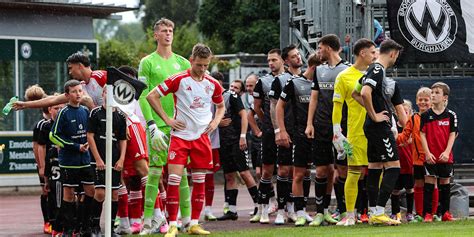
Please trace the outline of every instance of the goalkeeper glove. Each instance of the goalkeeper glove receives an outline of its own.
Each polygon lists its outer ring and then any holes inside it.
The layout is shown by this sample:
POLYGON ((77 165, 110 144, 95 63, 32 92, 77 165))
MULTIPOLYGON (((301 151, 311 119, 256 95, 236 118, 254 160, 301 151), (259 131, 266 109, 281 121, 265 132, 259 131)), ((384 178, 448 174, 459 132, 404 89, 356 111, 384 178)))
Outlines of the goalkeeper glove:
POLYGON ((160 130, 159 130, 157 126, 153 120, 152 120, 148 122, 147 121, 148 128, 150 133, 151 145, 152 148, 157 151, 162 151, 167 149, 168 147, 168 137, 160 130))

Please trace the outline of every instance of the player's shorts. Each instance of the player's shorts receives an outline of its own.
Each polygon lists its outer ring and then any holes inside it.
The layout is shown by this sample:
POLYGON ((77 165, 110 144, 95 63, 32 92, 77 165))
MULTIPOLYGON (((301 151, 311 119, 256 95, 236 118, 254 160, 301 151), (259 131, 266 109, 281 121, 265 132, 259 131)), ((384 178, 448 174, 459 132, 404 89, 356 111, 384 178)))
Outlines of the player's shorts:
POLYGON ((425 176, 433 176, 437 178, 449 178, 453 176, 453 164, 448 163, 444 163, 432 164, 425 163, 425 172, 426 172, 425 176))
POLYGON ((337 153, 335 150, 331 141, 326 141, 314 140, 313 143, 314 141, 313 149, 314 157, 313 161, 316 166, 325 166, 329 165, 334 164, 335 158, 337 153))
POLYGON ((293 142, 293 165, 296 167, 306 168, 312 164, 314 160, 314 154, 312 150, 313 141, 312 140, 305 137, 295 136, 293 142))
POLYGON ((249 170, 247 163, 248 150, 241 151, 238 142, 222 142, 219 151, 219 155, 224 174, 235 172, 241 172, 249 170))
POLYGON ((425 172, 425 167, 423 166, 418 165, 414 165, 413 167, 414 171, 414 179, 416 180, 420 180, 420 179, 424 180, 424 177, 426 173, 425 172))
POLYGON ((288 148, 286 147, 281 146, 277 146, 277 164, 283 166, 292 166, 293 164, 293 143, 290 143, 288 148))
POLYGON ((364 130, 367 138, 368 143, 367 154, 369 163, 384 162, 395 161, 399 160, 397 147, 396 142, 394 135, 390 130, 386 131, 370 131, 364 130))
POLYGON ((127 147, 122 174, 125 177, 131 177, 137 175, 137 173, 135 169, 134 162, 144 159, 148 162, 148 152, 146 140, 146 132, 139 122, 132 122, 128 127, 130 138, 127 143, 127 147))
POLYGON ((175 136, 172 136, 170 139, 169 151, 168 156, 168 164, 173 164, 186 166, 192 169, 206 169, 211 170, 213 167, 212 151, 210 142, 208 134, 203 134, 197 139, 192 141, 188 141, 175 136), (190 161, 188 165, 188 157, 190 157, 190 161))
MULTIPOLYGON (((106 171, 104 170, 96 170, 95 173, 95 178, 94 180, 95 188, 104 188, 104 190, 106 186, 105 183, 105 179, 106 171)), ((121 185, 121 172, 116 170, 112 169, 112 189, 115 190, 119 189, 121 185)))
POLYGON ((213 166, 212 172, 213 171, 215 174, 221 167, 221 165, 219 153, 219 148, 214 148, 216 149, 212 149, 213 166))
MULTIPOLYGON (((148 130, 147 128, 147 133, 149 156, 149 167, 160 167, 164 166, 167 162, 168 154, 168 150, 159 151, 159 152, 155 150, 151 147, 151 142, 150 135, 148 130)), ((168 126, 159 127, 159 129, 164 133, 165 133, 168 138, 170 137, 170 129, 172 129, 168 126)))
POLYGON ((261 151, 262 163, 266 165, 272 165, 276 164, 277 158, 277 146, 275 142, 275 135, 273 131, 267 130, 269 131, 263 131, 262 136, 262 142, 261 151))
POLYGON ((94 183, 94 174, 90 166, 86 166, 88 167, 78 168, 69 168, 61 167, 61 179, 63 186, 68 187, 78 187, 81 185, 79 184, 86 185, 93 185, 94 183))
POLYGON ((414 186, 414 176, 411 174, 400 174, 396 184, 395 186, 395 190, 401 190, 403 189, 408 190, 413 188, 414 186))
POLYGON ((353 152, 353 156, 351 157, 347 156, 347 164, 350 166, 368 166, 367 147, 368 141, 367 143, 367 138, 364 136, 355 136, 353 137, 349 137, 348 140, 349 142, 352 146, 353 152))

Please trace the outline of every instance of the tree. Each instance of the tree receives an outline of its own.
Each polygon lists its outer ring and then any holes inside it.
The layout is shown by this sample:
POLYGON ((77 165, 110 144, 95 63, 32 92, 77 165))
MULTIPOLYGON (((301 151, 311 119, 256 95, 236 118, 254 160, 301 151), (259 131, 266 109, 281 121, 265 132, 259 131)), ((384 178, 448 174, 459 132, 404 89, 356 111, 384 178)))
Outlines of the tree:
POLYGON ((129 65, 134 67, 138 67, 138 58, 134 54, 130 52, 128 47, 123 47, 123 43, 113 39, 111 40, 99 42, 100 47, 99 62, 99 68, 104 69, 109 66, 113 66, 118 67, 122 65, 129 65))
POLYGON ((205 36, 210 37, 216 37, 220 40, 229 53, 229 50, 234 53, 240 52, 265 53, 274 48, 279 47, 279 0, 274 0, 204 0, 198 12, 198 18, 199 22, 198 27, 205 36))
POLYGON ((142 19, 143 29, 147 29, 151 26, 159 19, 163 17, 169 18, 171 20, 177 25, 183 25, 188 22, 192 23, 196 21, 196 13, 199 7, 199 1, 193 0, 162 0, 158 1, 154 0, 140 0, 140 6, 145 5, 144 11, 145 15, 142 19))

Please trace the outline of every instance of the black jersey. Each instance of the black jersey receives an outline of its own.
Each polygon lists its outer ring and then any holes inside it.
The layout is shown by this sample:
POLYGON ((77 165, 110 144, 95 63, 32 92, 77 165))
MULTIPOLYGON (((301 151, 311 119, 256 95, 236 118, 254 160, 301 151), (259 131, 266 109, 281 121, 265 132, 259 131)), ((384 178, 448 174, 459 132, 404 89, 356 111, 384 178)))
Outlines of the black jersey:
POLYGON ((49 120, 42 118, 44 119, 39 120, 35 125, 33 128, 33 136, 32 141, 34 142, 38 142, 38 138, 40 134, 40 131, 43 125, 46 121, 47 121, 49 120))
MULTIPOLYGON (((371 97, 372 95, 372 104, 376 114, 377 113, 384 111, 388 112, 387 116, 391 119, 395 111, 394 107, 398 105, 403 104, 403 100, 400 94, 400 91, 397 83, 392 79, 385 77, 385 71, 384 66, 378 63, 372 63, 369 67, 365 76, 360 79, 363 86, 370 86, 372 89, 371 97)), ((364 125, 364 130, 369 129, 367 130, 376 131, 382 129, 385 131, 390 131, 392 124, 391 120, 388 121, 378 122, 373 121, 367 113, 366 118, 364 125)))
MULTIPOLYGON (((297 77, 288 72, 284 72, 276 77, 271 86, 271 91, 269 92, 269 96, 274 99, 277 100, 279 99, 285 85, 286 85, 287 81, 291 80, 293 78, 297 77)), ((285 109, 285 121, 284 119, 286 129, 289 134, 293 136, 295 120, 292 114, 293 110, 292 106, 286 106, 285 109)))
POLYGON ((271 90, 271 86, 273 81, 275 77, 271 74, 267 74, 267 75, 260 77, 257 83, 256 84, 253 94, 254 99, 257 99, 262 100, 262 108, 264 116, 262 121, 261 122, 262 125, 261 129, 265 132, 266 131, 273 131, 273 127, 270 114, 270 98, 269 94, 271 90))
POLYGON ((299 77, 296 77, 289 80, 287 82, 283 89, 282 93, 280 95, 280 99, 286 102, 290 102, 290 105, 293 109, 293 118, 295 122, 295 129, 294 135, 300 137, 306 137, 305 132, 307 122, 308 108, 310 100, 311 93, 312 81, 307 79, 303 76, 299 77))
POLYGON ((38 132, 37 137, 37 141, 38 145, 45 146, 45 150, 46 152, 45 157, 41 158, 44 159, 45 163, 45 172, 47 171, 46 170, 50 169, 50 161, 48 155, 48 153, 52 146, 52 143, 49 138, 49 133, 50 133, 53 122, 50 118, 49 120, 44 120, 41 125, 38 132))
POLYGON ((228 90, 223 93, 224 104, 226 111, 223 118, 231 118, 232 121, 230 125, 225 127, 219 127, 219 135, 221 143, 221 147, 226 142, 233 142, 240 139, 241 125, 241 119, 239 113, 241 110, 245 110, 243 103, 239 95, 232 91, 228 90))
MULTIPOLYGON (((99 154, 104 163, 106 162, 106 110, 102 105, 93 109, 90 114, 88 121, 88 126, 87 133, 94 133, 94 140, 96 144, 99 154)), ((113 165, 119 159, 120 153, 119 140, 127 140, 126 133, 127 127, 125 114, 119 110, 115 110, 113 113, 112 143, 112 155, 113 165)))
MULTIPOLYGON (((332 141, 333 136, 332 121, 333 103, 334 85, 338 74, 350 66, 348 62, 342 60, 334 66, 326 64, 319 65, 316 69, 313 81, 312 90, 319 90, 318 98, 318 102, 315 114, 315 140, 332 141)), ((347 107, 344 105, 341 124, 344 131, 347 123, 347 107)))

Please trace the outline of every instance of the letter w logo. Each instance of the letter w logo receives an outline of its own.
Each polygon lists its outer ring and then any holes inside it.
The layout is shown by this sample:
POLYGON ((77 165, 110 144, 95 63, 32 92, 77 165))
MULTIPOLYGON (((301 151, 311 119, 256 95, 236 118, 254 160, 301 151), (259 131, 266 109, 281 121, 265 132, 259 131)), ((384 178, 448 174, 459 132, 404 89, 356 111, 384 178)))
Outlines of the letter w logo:
POLYGON ((413 8, 410 9, 409 14, 409 18, 411 22, 421 36, 423 36, 425 40, 427 40, 428 34, 428 28, 432 28, 431 29, 435 36, 437 41, 443 31, 443 26, 445 25, 446 19, 447 18, 446 13, 442 10, 440 11, 440 15, 438 20, 435 22, 434 18, 430 10, 427 2, 425 2, 425 6, 423 10, 423 15, 421 21, 421 22, 417 19, 415 15, 414 16, 413 8))

